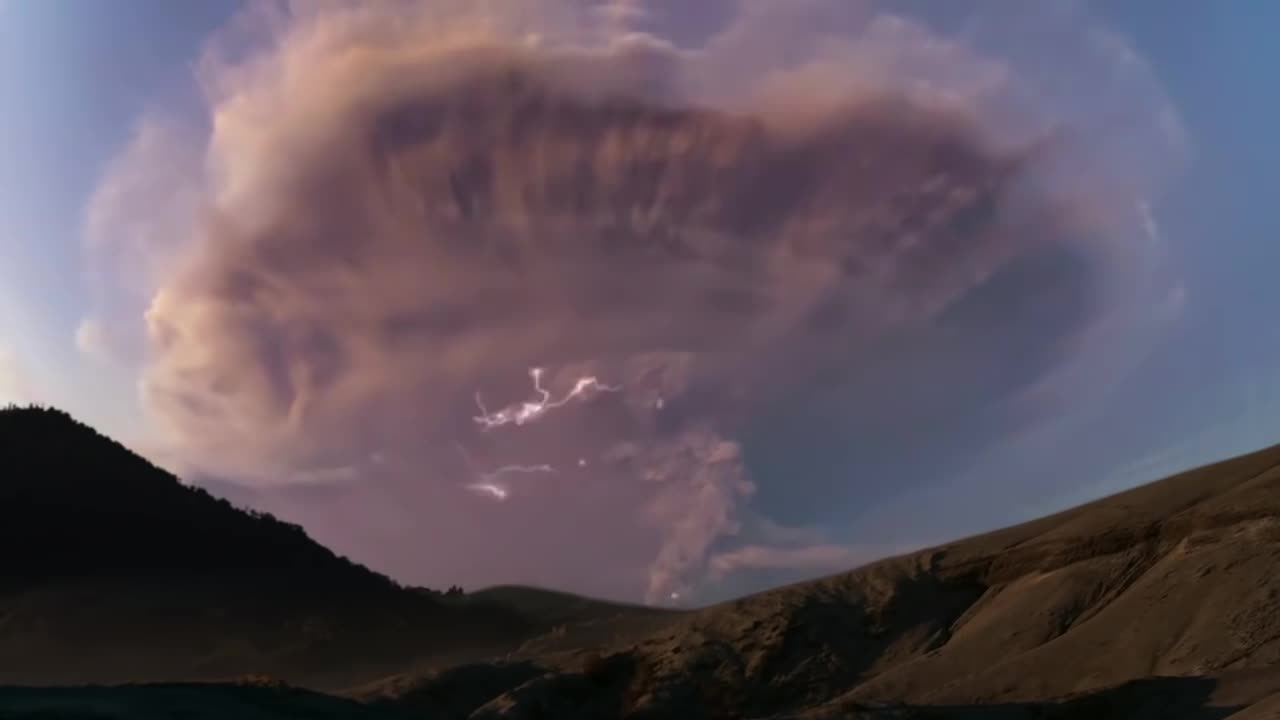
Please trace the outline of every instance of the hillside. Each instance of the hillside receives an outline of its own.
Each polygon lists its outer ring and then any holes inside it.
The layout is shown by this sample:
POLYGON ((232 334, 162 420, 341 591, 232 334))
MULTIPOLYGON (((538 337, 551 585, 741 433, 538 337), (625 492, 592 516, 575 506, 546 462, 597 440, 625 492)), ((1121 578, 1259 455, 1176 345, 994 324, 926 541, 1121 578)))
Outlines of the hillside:
POLYGON ((349 717, 490 720, 501 718, 756 718, 760 720, 1050 718, 1264 720, 1280 715, 1280 446, 1212 465, 1039 520, 686 614, 612 605, 533 588, 502 587, 454 598, 403 588, 328 553, 291 525, 247 514, 186 487, 58 413, 22 411, 0 414, 0 453, 16 474, 4 482, 4 558, 23 571, 0 596, 0 685, 213 679, 257 671, 322 687, 356 687, 343 698, 319 696, 278 686, 189 685, 0 690, 0 716, 29 717, 95 712, 95 717, 199 717, 200 707, 236 707, 245 717, 349 717), (170 566, 184 554, 145 539, 168 531, 196 562, 170 566), (104 485, 76 495, 76 475, 104 485), (91 562, 74 553, 77 543, 92 544, 91 562))
POLYGON ((302 528, 276 520, 270 515, 241 510, 201 489, 181 484, 177 479, 62 412, 35 408, 0 410, 0 467, 4 467, 4 480, 0 485, 0 558, 5 568, 4 581, 21 584, 87 577, 151 576, 157 573, 197 575, 230 571, 241 573, 287 573, 333 581, 355 590, 392 588, 392 581, 336 555, 308 538, 302 528))
POLYGON ((177 479, 59 411, 32 408, 0 410, 0 563, 0 684, 118 683, 138 680, 173 681, 223 679, 254 671, 315 687, 343 688, 421 666, 477 659, 508 652, 553 629, 555 623, 496 602, 456 602, 431 592, 405 589, 313 542, 300 527, 235 507, 177 479))
POLYGON ((829 718, 860 717, 1059 717, 1174 718, 1273 717, 1280 686, 1280 467, 1280 447, 1196 470, 1040 520, 699 611, 635 645, 546 665, 550 673, 529 678, 473 712, 471 718, 536 717, 528 708, 547 707, 552 717, 829 718))

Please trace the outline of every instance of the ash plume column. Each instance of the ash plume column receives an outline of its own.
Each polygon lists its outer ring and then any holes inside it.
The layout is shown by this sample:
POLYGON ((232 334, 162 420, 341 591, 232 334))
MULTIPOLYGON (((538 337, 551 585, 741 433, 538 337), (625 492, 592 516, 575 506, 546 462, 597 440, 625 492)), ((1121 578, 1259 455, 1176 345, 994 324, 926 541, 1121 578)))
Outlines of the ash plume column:
POLYGON ((646 481, 663 485, 647 512, 665 529, 664 540, 649 571, 645 600, 650 603, 678 602, 690 595, 705 572, 711 549, 722 537, 734 535, 739 531, 739 509, 756 490, 742 461, 740 446, 722 438, 713 431, 702 430, 687 433, 671 444, 654 448, 650 452, 649 464, 643 476, 646 481))
MULTIPOLYGON (((262 488, 336 468, 366 468, 374 451, 390 459, 349 482, 341 497, 370 508, 364 530, 334 527, 324 539, 341 549, 357 535, 393 532, 378 547, 413 548, 366 560, 406 577, 485 585, 531 571, 530 582, 576 582, 602 551, 623 566, 601 593, 660 601, 697 596, 709 576, 758 561, 850 557, 824 539, 821 512, 884 491, 897 437, 940 438, 929 423, 971 418, 950 445, 901 451, 904 462, 976 452, 1032 421, 1001 412, 1036 385, 1092 376, 1098 326, 1113 339, 1166 284, 1154 218, 1166 169, 1150 160, 1152 142, 1177 155, 1168 109, 1151 79, 1082 13, 1016 27, 1054 37, 1053 57, 1022 63, 1024 43, 979 42, 886 4, 820 0, 792 3, 726 3, 701 38, 668 31, 684 12, 677 3, 505 2, 283 4, 238 23, 200 65, 208 112, 189 124, 184 153, 157 153, 155 132, 96 195, 93 252, 144 231, 164 260, 100 283, 147 299, 119 324, 145 334, 142 392, 154 422, 191 467, 262 488), (1061 74, 1117 66, 1119 78, 1093 96, 1115 106, 1085 107, 1039 93, 1061 74), (183 213, 161 212, 123 185, 174 177, 167 157, 182 159, 183 213), (793 532, 764 533, 755 521, 784 509, 793 532), (592 538, 562 536, 570 517, 592 524, 592 538), (461 544, 474 549, 470 561, 431 548, 461 544), (458 516, 491 511, 483 532, 458 516), (483 467, 458 454, 458 446, 482 449, 483 467), (1138 136, 1147 150, 1114 150, 1138 136), (1120 107, 1125 124, 1098 121, 1120 107), (491 398, 526 398, 494 409, 491 398)), ((312 493, 292 516, 328 515, 312 493)), ((1138 344, 1109 343, 1107 353, 1142 353, 1138 344)))

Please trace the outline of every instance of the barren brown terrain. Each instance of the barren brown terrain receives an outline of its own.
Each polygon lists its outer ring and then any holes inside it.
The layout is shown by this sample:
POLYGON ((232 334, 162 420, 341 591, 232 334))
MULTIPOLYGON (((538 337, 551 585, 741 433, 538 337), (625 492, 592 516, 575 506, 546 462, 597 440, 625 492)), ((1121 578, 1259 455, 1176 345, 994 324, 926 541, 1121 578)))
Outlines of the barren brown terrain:
POLYGON ((498 588, 455 597, 400 586, 330 554, 293 526, 242 512, 177 481, 59 413, 26 410, 1 412, 0 549, 8 569, 0 595, 0 684, 0 717, 165 718, 169 717, 572 718, 1168 718, 1258 720, 1280 714, 1280 446, 1211 465, 1039 520, 685 614, 613 605, 530 588, 498 588), (177 569, 176 557, 202 559, 177 569))

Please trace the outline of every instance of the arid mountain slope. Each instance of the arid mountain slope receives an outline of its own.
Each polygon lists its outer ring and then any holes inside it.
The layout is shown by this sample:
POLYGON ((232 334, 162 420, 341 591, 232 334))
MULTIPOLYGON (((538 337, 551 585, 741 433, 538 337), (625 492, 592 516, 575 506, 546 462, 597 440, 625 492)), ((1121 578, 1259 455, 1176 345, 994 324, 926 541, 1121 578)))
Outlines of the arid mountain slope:
POLYGON ((780 589, 701 611, 636 645, 592 657, 526 683, 475 712, 473 718, 528 717, 521 709, 573 696, 609 712, 581 717, 848 717, 855 709, 897 704, 954 708, 1028 708, 1056 698, 1076 697, 1071 707, 1126 706, 1128 715, 1090 714, 1081 717, 1139 717, 1146 688, 1190 710, 1218 702, 1219 715, 1166 714, 1153 717, 1220 717, 1263 700, 1280 686, 1280 600, 1280 447, 1194 471, 1030 523, 867 566, 856 571, 780 589))

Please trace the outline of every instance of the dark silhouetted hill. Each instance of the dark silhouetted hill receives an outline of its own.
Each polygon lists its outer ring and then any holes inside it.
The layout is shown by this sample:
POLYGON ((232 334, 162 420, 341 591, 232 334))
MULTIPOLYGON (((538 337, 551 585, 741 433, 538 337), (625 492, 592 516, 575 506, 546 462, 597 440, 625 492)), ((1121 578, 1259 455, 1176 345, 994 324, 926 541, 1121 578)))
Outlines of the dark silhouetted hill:
POLYGON ((311 578, 352 590, 384 590, 394 585, 391 580, 340 557, 310 539, 301 527, 278 520, 268 514, 239 509, 197 487, 183 485, 174 477, 61 411, 36 408, 0 410, 0 532, 0 554, 5 582, 17 583, 97 576, 108 577, 199 576, 220 572, 287 573, 296 580, 311 578))
POLYGON ((345 687, 421 667, 504 654, 551 630, 554 623, 499 603, 469 601, 466 596, 406 589, 312 541, 300 527, 231 504, 188 485, 60 411, 36 408, 0 409, 0 684, 39 684, 211 680, 258 672, 316 687, 345 687))

